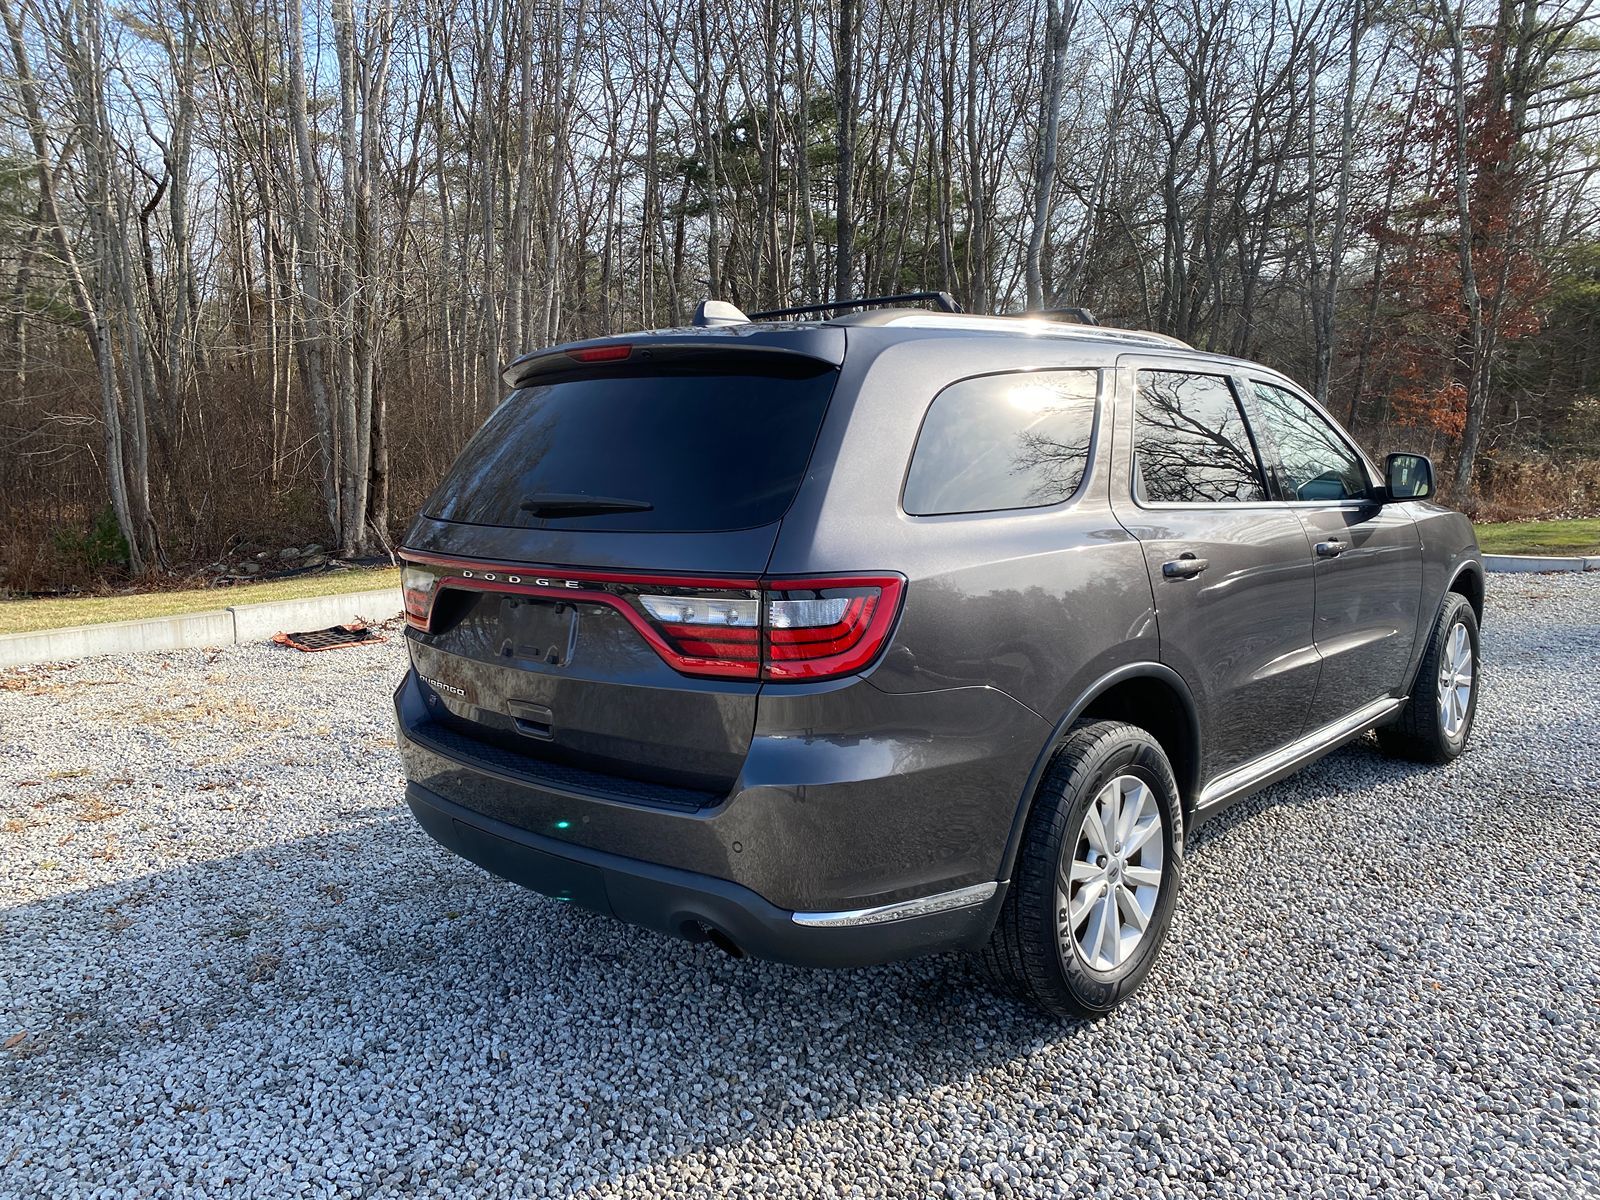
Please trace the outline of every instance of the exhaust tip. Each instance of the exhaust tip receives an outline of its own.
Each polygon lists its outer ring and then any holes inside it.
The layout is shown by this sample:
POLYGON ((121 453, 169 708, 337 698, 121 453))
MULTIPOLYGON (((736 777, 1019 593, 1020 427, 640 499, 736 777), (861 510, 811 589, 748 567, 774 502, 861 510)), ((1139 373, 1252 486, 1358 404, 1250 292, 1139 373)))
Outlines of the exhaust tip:
POLYGON ((697 922, 697 931, 699 935, 695 940, 707 941, 732 958, 741 959, 745 956, 743 950, 727 935, 723 931, 703 922, 697 922))

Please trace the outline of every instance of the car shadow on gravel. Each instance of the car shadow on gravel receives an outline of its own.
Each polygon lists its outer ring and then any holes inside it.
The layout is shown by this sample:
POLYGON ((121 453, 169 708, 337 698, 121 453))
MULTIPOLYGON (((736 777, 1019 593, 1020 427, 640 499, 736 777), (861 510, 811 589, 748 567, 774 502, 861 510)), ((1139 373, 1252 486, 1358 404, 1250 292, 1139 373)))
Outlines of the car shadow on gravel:
POLYGON ((1395 759, 1379 751, 1375 736, 1368 733, 1274 785, 1252 795, 1206 820, 1192 835, 1186 851, 1192 853, 1268 811, 1287 806, 1316 806, 1332 808, 1340 803, 1341 794, 1401 783, 1416 777, 1438 773, 1438 766, 1395 759))
POLYGON ((0 910, 0 966, 11 985, 0 1019, 29 1036, 7 1054, 0 1094, 72 1135, 74 1124, 107 1120, 102 1101, 123 1121, 197 1125, 245 1105, 260 1107, 266 1136, 293 1130, 296 1113, 311 1107, 459 1138, 506 1133, 531 1154, 548 1145, 632 1143, 649 1160, 889 1103, 1093 1032, 1091 1025, 1056 1022, 987 989, 966 959, 946 957, 855 971, 817 971, 729 958, 713 948, 666 938, 556 903, 494 878, 435 846, 405 814, 368 815, 330 832, 0 910))

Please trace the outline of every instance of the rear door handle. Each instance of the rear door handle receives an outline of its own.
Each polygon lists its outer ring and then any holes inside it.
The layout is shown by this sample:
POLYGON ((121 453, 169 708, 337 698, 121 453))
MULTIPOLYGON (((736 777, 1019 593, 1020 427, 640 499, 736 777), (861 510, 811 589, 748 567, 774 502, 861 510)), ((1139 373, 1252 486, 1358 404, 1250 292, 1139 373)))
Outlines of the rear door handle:
POLYGON ((1163 563, 1162 572, 1164 577, 1178 579, 1193 578, 1208 568, 1209 560, 1186 553, 1177 559, 1163 563))
POLYGON ((1315 548, 1317 556, 1324 558, 1334 558, 1342 554, 1347 546, 1343 541, 1336 539, 1316 543, 1315 548))

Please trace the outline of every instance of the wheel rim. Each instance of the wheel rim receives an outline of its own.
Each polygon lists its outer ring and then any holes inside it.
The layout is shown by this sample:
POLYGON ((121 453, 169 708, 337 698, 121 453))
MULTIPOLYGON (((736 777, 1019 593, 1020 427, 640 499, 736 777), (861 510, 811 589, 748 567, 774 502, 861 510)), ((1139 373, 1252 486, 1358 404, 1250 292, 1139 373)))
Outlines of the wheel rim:
POLYGON ((1085 965, 1099 972, 1119 969, 1139 947, 1150 927, 1164 877, 1164 836, 1160 804, 1152 788, 1143 779, 1124 774, 1108 782, 1089 805, 1075 840, 1064 846, 1056 890, 1060 952, 1065 956, 1075 954, 1085 965))
POLYGON ((1439 718, 1445 734, 1452 740, 1460 736, 1466 724, 1472 695, 1473 681, 1473 654, 1471 642, 1466 625, 1458 623, 1452 627, 1446 641, 1437 681, 1436 690, 1439 718))

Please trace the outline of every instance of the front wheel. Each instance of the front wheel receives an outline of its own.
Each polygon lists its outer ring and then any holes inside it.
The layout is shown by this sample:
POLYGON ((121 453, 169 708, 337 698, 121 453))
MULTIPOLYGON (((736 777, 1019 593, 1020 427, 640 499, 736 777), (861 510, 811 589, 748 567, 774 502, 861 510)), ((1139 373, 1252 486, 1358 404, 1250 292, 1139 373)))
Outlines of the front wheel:
POLYGON ((988 973, 1011 990, 1057 1016, 1100 1017, 1129 996, 1147 976, 1161 949, 1178 893, 1183 842, 1182 815, 1172 768, 1158 743, 1143 729, 1120 722, 1085 721, 1072 728, 1035 796, 1000 919, 983 956, 988 973))
POLYGON ((1408 700, 1395 722, 1376 731, 1381 750, 1393 756, 1424 762, 1443 763, 1451 761, 1465 749, 1475 716, 1479 673, 1479 634, 1475 611, 1464 596, 1450 592, 1433 629, 1408 700))

